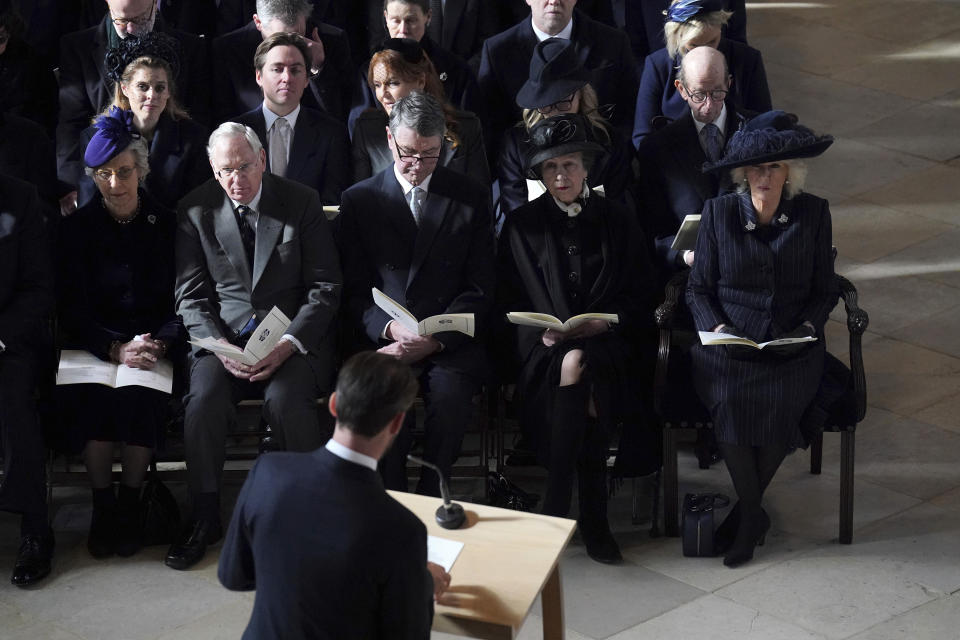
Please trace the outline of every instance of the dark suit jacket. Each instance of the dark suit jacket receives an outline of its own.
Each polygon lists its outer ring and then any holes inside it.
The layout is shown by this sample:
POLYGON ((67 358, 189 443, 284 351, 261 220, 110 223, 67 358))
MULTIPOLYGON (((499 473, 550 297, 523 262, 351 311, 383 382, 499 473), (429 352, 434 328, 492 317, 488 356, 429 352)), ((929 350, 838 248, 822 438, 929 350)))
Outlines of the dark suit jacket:
POLYGON ((10 351, 22 352, 24 348, 39 345, 45 333, 40 327, 45 327, 54 307, 54 280, 39 199, 35 188, 28 183, 0 174, 0 339, 10 351))
MULTIPOLYGON (((212 42, 213 60, 216 71, 214 78, 214 114, 218 122, 230 120, 253 109, 263 102, 262 89, 257 85, 253 60, 257 48, 262 41, 262 35, 251 20, 245 26, 217 38, 212 42)), ((345 123, 347 118, 351 98, 355 93, 355 72, 346 35, 342 30, 326 24, 316 24, 325 52, 325 62, 318 76, 310 81, 301 101, 302 105, 317 109, 345 123)), ((313 22, 307 28, 312 31, 313 22)))
MULTIPOLYGON (((78 143, 81 134, 90 124, 95 115, 106 109, 113 101, 113 82, 106 77, 103 64, 108 45, 106 28, 114 29, 107 15, 102 22, 91 28, 64 36, 61 45, 60 76, 60 112, 56 138, 59 163, 64 162, 78 143)), ((168 27, 158 18, 154 30, 168 34, 179 42, 181 49, 181 70, 176 86, 176 94, 194 119, 202 123, 210 122, 210 65, 206 40, 168 27)))
MULTIPOLYGON (((341 192, 352 183, 350 165, 350 145, 342 124, 325 114, 307 107, 302 107, 297 117, 285 177, 315 189, 319 194, 323 204, 334 205, 339 204, 341 192)), ((267 151, 268 167, 270 155, 264 113, 259 106, 239 117, 237 121, 252 128, 256 132, 267 151)))
MULTIPOLYGON (((486 107, 485 102, 480 95, 474 71, 461 59, 433 43, 427 35, 419 42, 433 64, 441 81, 447 101, 457 109, 475 113, 479 116, 486 107)), ((376 109, 380 107, 375 95, 368 82, 369 59, 361 68, 359 73, 358 94, 354 99, 348 122, 348 130, 352 132, 358 117, 367 109, 376 109)))
MULTIPOLYGON (((209 178, 211 171, 206 151, 208 136, 207 129, 190 119, 174 120, 164 113, 158 122, 149 150, 150 171, 144 182, 144 189, 163 206, 172 209, 183 196, 209 178)), ((77 206, 81 207, 98 197, 99 193, 93 179, 85 174, 83 157, 87 145, 97 130, 92 125, 84 130, 76 147, 61 165, 60 179, 76 188, 78 192, 77 206)))
MULTIPOLYGON (((359 181, 382 171, 386 168, 393 166, 393 157, 387 141, 385 129, 389 121, 386 113, 379 108, 364 112, 358 118, 353 132, 352 149, 354 179, 359 181)), ((473 113, 457 111, 454 116, 457 122, 459 144, 454 148, 448 140, 444 140, 439 165, 469 176, 484 185, 490 185, 490 176, 483 141, 480 122, 473 113)))
POLYGON ((220 556, 218 575, 223 586, 236 590, 257 590, 253 611, 243 639, 428 640, 432 618, 432 580, 427 570, 426 528, 418 518, 386 493, 378 473, 321 449, 308 453, 279 452, 260 458, 252 468, 240 492, 220 556))
MULTIPOLYGON (((434 171, 418 229, 392 166, 344 191, 338 223, 338 240, 344 264, 346 321, 363 330, 369 343, 379 344, 381 333, 391 318, 371 301, 371 288, 376 287, 404 306, 419 319, 443 313, 474 313, 479 334, 492 304, 495 280, 494 240, 488 190, 472 179, 439 166, 434 171)), ((446 348, 430 357, 431 361, 475 373, 484 357, 478 342, 461 333, 444 332, 434 335, 446 348)))
MULTIPOLYGON (((633 141, 635 146, 652 131, 651 120, 656 116, 662 115, 674 121, 690 109, 674 85, 680 60, 670 60, 665 47, 649 55, 646 60, 639 90, 636 99, 636 108, 633 129, 633 141)), ((759 113, 772 109, 770 93, 760 51, 741 43, 723 38, 717 49, 725 55, 733 79, 730 93, 727 100, 740 108, 759 113)))
POLYGON ((56 176, 56 161, 53 143, 46 135, 40 125, 23 117, 0 113, 0 173, 29 182, 36 187, 41 198, 45 217, 52 223, 56 223, 60 216, 58 200, 62 190, 56 176))
POLYGON ((238 224, 230 201, 217 181, 211 179, 184 197, 179 204, 176 244, 177 296, 178 310, 190 335, 199 337, 230 338, 255 314, 260 321, 276 305, 292 322, 288 330, 314 355, 331 347, 327 339, 339 304, 341 277, 338 255, 316 192, 295 182, 264 173, 256 234, 256 247, 252 273, 247 263, 238 224))
MULTIPOLYGON (((630 50, 629 41, 624 33, 590 18, 580 11, 574 11, 572 39, 581 63, 591 74, 591 84, 596 91, 601 105, 613 105, 611 124, 629 133, 639 80, 638 68, 630 50)), ((531 20, 527 17, 514 26, 486 41, 483 48, 478 80, 488 105, 490 129, 487 133, 495 143, 500 140, 505 130, 520 120, 522 113, 515 101, 516 95, 529 77, 529 63, 538 40, 532 29, 531 20)))
POLYGON ((52 61, 41 56, 20 39, 9 39, 5 52, 0 59, 0 111, 18 115, 34 121, 41 125, 48 136, 54 136, 57 117, 57 82, 52 70, 52 61))
MULTIPOLYGON (((670 124, 644 138, 636 152, 639 163, 638 186, 644 227, 648 236, 653 238, 660 264, 670 270, 683 266, 679 252, 670 249, 676 233, 685 216, 700 213, 706 200, 718 196, 730 189, 729 171, 717 173, 704 173, 701 169, 706 160, 691 112, 688 108, 686 113, 670 124)), ((742 116, 728 103, 724 137, 727 142, 740 125, 742 116)))

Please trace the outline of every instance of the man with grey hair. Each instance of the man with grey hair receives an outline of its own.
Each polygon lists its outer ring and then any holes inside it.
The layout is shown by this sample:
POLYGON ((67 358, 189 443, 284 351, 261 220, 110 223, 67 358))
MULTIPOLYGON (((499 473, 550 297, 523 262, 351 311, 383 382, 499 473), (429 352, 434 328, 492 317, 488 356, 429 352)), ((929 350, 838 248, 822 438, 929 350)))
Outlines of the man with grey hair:
POLYGON ((738 128, 745 115, 726 99, 733 81, 723 54, 712 47, 696 47, 684 56, 676 83, 677 90, 690 107, 680 118, 645 138, 638 147, 640 199, 647 217, 644 223, 646 232, 654 238, 658 261, 669 272, 693 265, 694 251, 674 251, 670 249, 677 230, 686 215, 701 213, 705 200, 729 191, 729 177, 700 171, 704 162, 722 157, 726 142, 738 128))
POLYGON ((211 133, 207 150, 214 178, 191 192, 179 204, 176 244, 177 308, 191 337, 211 337, 240 347, 275 305, 292 321, 284 335, 268 355, 253 365, 195 348, 190 358, 190 388, 186 400, 184 431, 188 479, 193 505, 191 523, 184 538, 171 546, 164 562, 174 569, 187 569, 202 558, 208 545, 221 538, 219 491, 226 436, 236 417, 236 403, 247 397, 263 394, 263 415, 289 451, 311 451, 324 443, 315 400, 329 388, 334 366, 334 319, 339 305, 341 277, 338 255, 316 190, 265 171, 265 152, 253 129, 228 121, 211 133))
POLYGON ((214 67, 217 71, 214 77, 214 114, 219 121, 234 118, 259 106, 264 98, 253 71, 254 56, 261 41, 278 32, 291 32, 300 35, 307 46, 310 58, 307 71, 311 78, 303 95, 302 105, 322 111, 344 123, 354 92, 359 90, 347 36, 343 30, 312 19, 313 5, 309 0, 256 0, 256 11, 250 23, 215 39, 212 45, 214 67))
MULTIPOLYGON (((440 102, 425 93, 413 92, 394 104, 386 135, 395 162, 382 172, 356 184, 342 194, 338 239, 343 261, 345 322, 356 350, 375 348, 412 365, 417 370, 426 407, 424 457, 448 474, 459 453, 462 437, 473 411, 472 402, 486 370, 483 348, 477 338, 451 331, 421 337, 392 319, 371 300, 371 287, 377 287, 420 319, 447 313, 473 313, 479 337, 492 304, 495 277, 493 223, 488 191, 472 178, 437 165, 445 134, 445 116, 440 102)), ((405 457, 412 443, 411 424, 407 424, 390 452, 381 460, 380 469, 388 488, 406 490, 405 457)), ((419 493, 440 495, 436 473, 425 469, 416 488, 419 493)))

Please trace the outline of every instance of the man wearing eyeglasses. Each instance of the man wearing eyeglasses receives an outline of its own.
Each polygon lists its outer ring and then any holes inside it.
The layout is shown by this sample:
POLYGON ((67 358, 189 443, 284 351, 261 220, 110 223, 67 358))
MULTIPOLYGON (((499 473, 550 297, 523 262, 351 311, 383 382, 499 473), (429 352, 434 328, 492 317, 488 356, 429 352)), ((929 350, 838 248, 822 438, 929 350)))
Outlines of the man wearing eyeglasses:
POLYGON ((179 204, 176 246, 177 308, 191 337, 210 337, 241 346, 275 305, 292 321, 272 351, 255 365, 196 349, 191 355, 190 388, 186 400, 184 431, 186 460, 193 511, 184 538, 171 546, 164 562, 173 569, 187 569, 203 558, 207 546, 221 537, 219 488, 227 433, 236 420, 236 402, 262 393, 264 417, 289 451, 312 451, 324 443, 316 401, 330 386, 334 363, 334 319, 339 305, 341 282, 339 258, 316 190, 265 171, 266 153, 253 129, 229 121, 212 132, 207 149, 214 177, 184 197, 179 204))
MULTIPOLYGON (((344 268, 344 324, 356 350, 375 348, 413 366, 418 373, 426 409, 423 458, 438 465, 447 477, 459 453, 463 434, 473 412, 472 398, 478 391, 486 369, 484 351, 477 339, 453 331, 421 336, 403 327, 372 302, 371 287, 377 287, 420 319, 444 313, 473 313, 478 331, 482 331, 494 298, 494 235, 488 190, 474 179, 438 165, 446 125, 443 108, 434 97, 416 91, 393 104, 387 134, 394 161, 390 167, 343 192, 338 237, 344 268)), ((381 460, 380 471, 388 488, 406 491, 405 458, 412 444, 411 424, 406 425, 389 453, 381 460)), ((416 492, 439 496, 438 476, 428 469, 421 474, 416 492)))
POLYGON ((727 141, 737 129, 746 114, 727 99, 733 79, 729 73, 724 55, 716 49, 709 47, 697 47, 684 56, 675 84, 689 109, 677 120, 644 138, 637 151, 639 163, 639 197, 647 216, 645 223, 648 233, 655 238, 655 247, 659 262, 669 272, 693 265, 694 251, 677 252, 669 248, 685 215, 700 214, 705 200, 722 194, 730 188, 729 177, 703 173, 700 169, 703 163, 721 157, 727 141))
MULTIPOLYGON (((59 103, 60 111, 56 135, 58 166, 84 154, 75 150, 81 143, 81 135, 95 115, 103 111, 113 102, 113 83, 106 75, 104 60, 107 51, 120 44, 120 40, 154 31, 166 33, 179 42, 181 59, 185 61, 177 81, 177 92, 193 119, 208 125, 210 118, 210 99, 211 71, 207 46, 205 40, 168 26, 157 14, 155 0, 106 0, 108 11, 101 23, 93 27, 64 36, 60 49, 59 103)), ((71 213, 75 206, 75 192, 72 202, 62 202, 63 213, 71 213)))

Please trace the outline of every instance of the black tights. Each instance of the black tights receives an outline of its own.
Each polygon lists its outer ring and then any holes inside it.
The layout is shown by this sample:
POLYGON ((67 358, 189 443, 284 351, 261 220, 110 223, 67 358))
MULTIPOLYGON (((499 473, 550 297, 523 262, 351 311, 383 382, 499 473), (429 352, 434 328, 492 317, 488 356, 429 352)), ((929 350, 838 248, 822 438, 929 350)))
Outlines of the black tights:
POLYGON ((718 444, 724 458, 740 503, 741 514, 751 518, 759 516, 763 495, 788 452, 788 446, 778 444, 759 446, 737 445, 722 442, 718 444))

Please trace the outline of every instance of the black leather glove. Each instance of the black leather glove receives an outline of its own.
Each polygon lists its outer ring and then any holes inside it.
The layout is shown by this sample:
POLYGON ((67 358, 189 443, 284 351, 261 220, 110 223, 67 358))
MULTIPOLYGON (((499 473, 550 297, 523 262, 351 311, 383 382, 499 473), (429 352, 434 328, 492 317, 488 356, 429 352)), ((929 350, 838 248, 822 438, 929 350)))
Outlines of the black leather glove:
MULTIPOLYGON (((769 350, 771 353, 784 358, 794 357, 809 348, 811 342, 799 342, 797 343, 766 347, 764 350, 769 350)), ((793 330, 777 337, 777 339, 815 337, 817 332, 809 325, 804 323, 800 325, 793 330)))
MULTIPOLYGON (((727 355, 732 358, 740 360, 754 359, 759 356, 760 351, 752 347, 743 345, 733 344, 724 345, 727 355)), ((738 328, 731 324, 724 324, 717 332, 741 338, 749 338, 738 328)))

